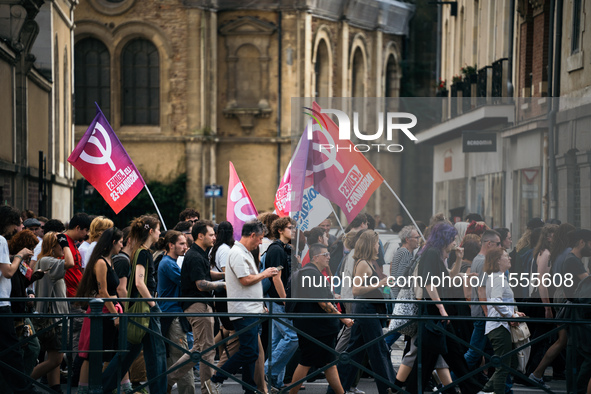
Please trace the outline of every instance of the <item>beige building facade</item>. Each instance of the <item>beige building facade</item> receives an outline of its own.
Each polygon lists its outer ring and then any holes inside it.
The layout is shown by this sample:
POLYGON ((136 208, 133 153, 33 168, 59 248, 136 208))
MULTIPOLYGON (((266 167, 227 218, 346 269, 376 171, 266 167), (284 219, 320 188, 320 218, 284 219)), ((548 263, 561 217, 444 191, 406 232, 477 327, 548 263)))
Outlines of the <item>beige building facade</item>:
MULTIPOLYGON (((187 202, 209 217, 213 214, 211 200, 204 199, 204 186, 211 184, 228 185, 228 162, 232 161, 259 211, 272 210, 275 191, 291 157, 292 133, 299 134, 303 130, 292 130, 292 97, 397 97, 401 75, 402 43, 414 10, 412 5, 396 1, 259 1, 255 2, 190 0, 138 1, 81 0, 75 11, 75 57, 76 139, 80 138, 94 116, 94 101, 100 105, 122 143, 146 180, 168 182, 186 172, 187 202)), ((379 169, 393 187, 398 183, 397 160, 390 155, 382 158, 375 154, 379 169)), ((388 207, 382 212, 383 201, 393 198, 377 194, 368 207, 369 212, 381 213, 386 224, 392 222, 397 211, 388 207)), ((226 198, 216 202, 216 220, 225 219, 226 198)))
POLYGON ((67 221, 72 216, 74 173, 66 160, 73 147, 74 139, 72 118, 73 68, 73 37, 75 0, 23 0, 19 1, 0 1, 0 85, 2 89, 0 96, 0 127, 2 138, 0 146, 0 197, 2 201, 19 209, 30 209, 38 214, 67 221))
POLYGON ((591 132, 589 128, 589 114, 591 95, 591 76, 589 72, 591 41, 587 27, 591 23, 588 0, 481 0, 477 1, 459 0, 457 14, 453 16, 449 6, 442 7, 441 74, 449 89, 438 93, 443 97, 441 122, 418 136, 420 142, 434 146, 434 167, 433 211, 448 213, 452 210, 480 213, 490 225, 510 228, 514 240, 522 233, 529 218, 540 217, 545 220, 555 219, 588 229, 591 222, 591 132), (483 132, 493 136, 497 147, 495 152, 464 152, 464 136, 476 136, 483 132))

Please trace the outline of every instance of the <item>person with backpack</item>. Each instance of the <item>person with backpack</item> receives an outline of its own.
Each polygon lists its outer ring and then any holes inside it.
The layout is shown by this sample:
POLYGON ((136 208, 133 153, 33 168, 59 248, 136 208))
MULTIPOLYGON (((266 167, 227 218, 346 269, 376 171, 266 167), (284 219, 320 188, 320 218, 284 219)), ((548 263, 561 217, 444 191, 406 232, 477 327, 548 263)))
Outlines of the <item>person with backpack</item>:
MULTIPOLYGON (((311 244, 309 251, 310 263, 293 275, 292 280, 302 293, 300 298, 307 298, 317 300, 333 298, 329 282, 325 280, 322 271, 328 268, 330 255, 326 245, 319 243, 311 244)), ((335 354, 312 341, 297 333, 301 356, 293 376, 292 383, 304 379, 311 367, 321 368, 335 360, 335 354)), ((296 318, 294 322, 294 326, 330 348, 334 349, 338 332, 340 328, 337 319, 296 318)), ((296 313, 322 314, 326 313, 340 315, 340 313, 332 302, 297 302, 292 309, 296 313)), ((338 394, 344 393, 339 377, 337 367, 333 365, 325 371, 326 378, 333 391, 338 394)), ((353 326, 353 321, 347 317, 339 319, 345 326, 349 327, 353 326)), ((290 394, 298 393, 302 383, 290 390, 290 394)))
MULTIPOLYGON (((282 217, 273 222, 272 229, 275 239, 266 251, 265 268, 276 267, 279 271, 279 275, 274 276, 268 294, 270 298, 280 298, 284 299, 290 296, 287 292, 288 284, 291 274, 291 248, 290 244, 295 226, 294 220, 288 217, 282 217)), ((283 386, 283 381, 287 364, 298 348, 298 338, 296 332, 278 321, 275 317, 272 324, 272 343, 271 354, 265 365, 265 374, 270 377, 269 385, 279 389, 283 386)), ((285 302, 274 302, 274 305, 269 305, 269 311, 275 314, 285 314, 285 302)), ((292 325, 291 319, 280 319, 292 325)))
MULTIPOLYGON (((249 314, 244 317, 234 316, 230 317, 239 336, 240 345, 237 353, 231 356, 221 368, 211 379, 205 382, 209 394, 221 394, 222 386, 228 375, 233 375, 242 369, 242 381, 252 387, 256 385, 254 378, 255 367, 259 354, 258 334, 259 326, 257 317, 250 317, 250 314, 260 314, 265 312, 263 302, 258 301, 263 295, 261 280, 278 275, 279 271, 276 267, 269 267, 261 273, 251 250, 257 250, 264 236, 265 228, 263 224, 257 220, 245 222, 242 228, 240 240, 234 244, 230 251, 226 268, 226 278, 228 298, 240 298, 241 301, 228 301, 228 312, 234 314, 249 314)), ((244 386, 245 393, 249 394, 253 393, 252 389, 244 386)))
MULTIPOLYGON (((227 221, 223 221, 218 225, 217 230, 216 241, 213 247, 211 248, 209 257, 212 271, 221 272, 226 272, 226 268, 228 261, 229 253, 235 242, 233 235, 234 231, 231 223, 227 221)), ((235 336, 236 331, 232 322, 228 316, 219 316, 219 330, 214 339, 215 345, 231 336, 228 341, 218 347, 219 360, 217 364, 218 368, 222 368, 226 361, 233 355, 238 352, 240 345, 238 336, 235 336)), ((260 334, 258 339, 259 355, 255 365, 254 378, 257 389, 263 393, 267 393, 264 370, 264 352, 260 337, 260 334)), ((216 300, 214 304, 214 310, 218 313, 228 313, 228 303, 223 299, 227 298, 227 292, 225 288, 214 292, 216 300)), ((251 251, 256 264, 254 265, 259 266, 259 256, 257 248, 251 251)), ((269 281, 266 277, 262 282, 269 281)))
MULTIPOLYGON (((144 300, 150 307, 149 311, 150 315, 148 328, 156 333, 147 332, 141 339, 141 343, 133 343, 127 340, 126 352, 117 353, 102 374, 103 393, 110 393, 116 388, 118 372, 123 376, 128 372, 133 362, 143 349, 147 376, 150 381, 149 387, 151 392, 160 393, 165 393, 167 389, 166 368, 166 353, 165 344, 161 335, 160 315, 161 311, 159 306, 153 299, 156 292, 156 282, 154 278, 155 272, 152 256, 149 250, 153 243, 158 241, 160 233, 160 222, 156 217, 149 215, 144 215, 133 220, 131 224, 130 241, 133 247, 131 267, 132 271, 128 285, 129 298, 136 298, 144 300)), ((130 301, 128 308, 133 305, 130 301)))

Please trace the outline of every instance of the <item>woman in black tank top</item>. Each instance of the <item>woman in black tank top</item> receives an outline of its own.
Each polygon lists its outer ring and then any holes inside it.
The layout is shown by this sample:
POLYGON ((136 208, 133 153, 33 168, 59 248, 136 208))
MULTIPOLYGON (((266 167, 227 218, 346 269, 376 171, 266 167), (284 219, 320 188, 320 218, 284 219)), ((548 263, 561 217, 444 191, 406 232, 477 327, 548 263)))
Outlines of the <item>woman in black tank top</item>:
MULTIPOLYGON (((112 228, 105 231, 100 238, 90 258, 78 288, 77 297, 92 297, 105 299, 117 298, 117 288, 119 284, 119 280, 112 266, 111 256, 118 254, 122 247, 122 232, 116 228, 112 228)), ((89 350, 90 334, 90 319, 85 317, 79 341, 80 358, 85 359, 81 368, 78 392, 83 394, 88 392, 88 353, 83 351, 89 350)), ((103 349, 117 349, 119 318, 105 317, 103 321, 103 349)), ((122 310, 118 302, 106 301, 103 308, 103 313, 119 314, 122 310)), ((104 353, 103 361, 109 362, 114 353, 104 353)), ((86 312, 90 314, 90 306, 86 312)))
MULTIPOLYGON (((355 245, 354 254, 355 265, 353 270, 352 289, 355 299, 367 299, 368 302, 353 302, 353 313, 360 314, 377 315, 386 314, 385 303, 369 301, 370 300, 383 299, 383 290, 387 284, 387 277, 376 262, 378 254, 379 240, 377 233, 373 231, 366 231, 359 238, 355 245)), ((354 322, 348 347, 346 351, 350 353, 367 343, 381 336, 383 332, 381 319, 376 316, 375 318, 359 319, 354 322)), ((387 381, 394 382, 395 374, 385 340, 383 338, 367 348, 370 363, 373 371, 387 381)), ((349 391, 356 375, 356 367, 350 364, 338 364, 339 374, 344 390, 349 391)), ((387 393, 389 386, 376 379, 378 393, 383 394, 387 393)), ((364 352, 358 352, 351 357, 355 362, 362 363, 364 352)))

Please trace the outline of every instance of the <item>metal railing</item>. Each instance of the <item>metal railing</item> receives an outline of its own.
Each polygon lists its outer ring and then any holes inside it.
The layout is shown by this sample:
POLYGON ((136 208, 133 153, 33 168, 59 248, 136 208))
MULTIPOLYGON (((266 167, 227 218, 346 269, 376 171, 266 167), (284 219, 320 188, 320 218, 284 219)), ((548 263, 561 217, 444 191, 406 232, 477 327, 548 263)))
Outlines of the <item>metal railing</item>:
MULTIPOLYGON (((553 393, 510 366, 509 359, 519 351, 548 339, 562 329, 586 324, 591 339, 591 320, 580 320, 572 313, 565 318, 546 319, 529 317, 508 319, 496 318, 474 318, 470 316, 449 316, 444 319, 439 315, 435 316, 427 314, 426 306, 430 304, 457 305, 492 305, 488 302, 444 301, 437 302, 422 300, 409 301, 352 299, 342 300, 312 300, 305 298, 290 299, 290 302, 328 302, 343 301, 349 303, 394 303, 398 302, 419 304, 417 315, 407 316, 394 316, 390 314, 366 314, 344 313, 340 315, 330 314, 274 313, 275 301, 282 302, 286 300, 280 299, 263 298, 254 300, 269 303, 268 313, 258 314, 243 314, 222 312, 202 313, 183 313, 185 317, 196 316, 211 317, 248 317, 257 319, 254 323, 243 329, 234 333, 200 353, 185 349, 161 334, 148 328, 144 328, 149 334, 159 336, 168 346, 172 346, 191 356, 187 362, 202 363, 253 392, 259 392, 256 387, 252 387, 235 376, 231 376, 218 366, 203 359, 202 355, 217 349, 253 326, 276 321, 335 355, 334 361, 280 390, 281 394, 337 364, 351 364, 395 390, 406 393, 403 389, 352 359, 354 355, 367 349, 374 344, 393 333, 388 331, 350 352, 339 353, 293 325, 281 319, 305 318, 324 319, 339 319, 347 317, 354 319, 410 319, 406 325, 418 324, 417 348, 418 392, 423 392, 422 381, 423 374, 432 372, 422 370, 422 333, 428 328, 435 330, 468 349, 472 349, 485 358, 485 364, 434 392, 439 393, 458 386, 462 382, 491 367, 506 369, 513 375, 529 382, 544 392, 553 393), (505 321, 556 324, 556 327, 525 344, 501 356, 490 355, 483 350, 472 346, 468 342, 437 325, 436 322, 441 320, 458 321, 505 321)), ((48 313, 28 314, 11 314, 15 318, 54 318, 55 322, 32 335, 24 338, 7 349, 0 351, 0 368, 13 371, 40 388, 48 388, 20 371, 16 370, 6 363, 6 354, 10 349, 19 347, 60 325, 62 326, 62 353, 73 354, 78 352, 73 345, 72 321, 77 318, 89 318, 91 339, 89 353, 89 393, 102 393, 102 375, 103 365, 102 354, 106 352, 127 353, 127 324, 137 324, 128 317, 154 316, 150 313, 142 314, 120 313, 121 321, 119 327, 119 349, 103 349, 102 340, 103 319, 116 316, 102 312, 104 301, 100 299, 48 298, 36 298, 35 301, 50 302, 67 301, 71 303, 84 302, 89 304, 90 313, 73 313, 66 315, 57 315, 48 313)), ((517 302, 502 304, 520 307, 540 308, 547 307, 582 308, 591 316, 591 304, 554 304, 517 302)), ((575 344, 569 340, 569 356, 566 371, 569 392, 576 384, 577 364, 572 351, 575 344)), ((72 381, 72 357, 66 357, 68 368, 67 393, 71 393, 72 381)), ((147 387, 151 382, 164 376, 183 366, 184 362, 143 384, 133 391, 147 387)), ((195 302, 194 298, 154 298, 149 301, 162 301, 195 302)), ((271 332, 269 325, 268 362, 272 367, 271 332)), ((157 317, 178 317, 178 313, 161 312, 157 317)), ((200 298, 199 302, 219 302, 221 298, 200 298)), ((223 302, 244 301, 243 299, 224 298, 223 302)), ((121 302, 131 301, 138 302, 137 299, 117 299, 121 302)), ((27 302, 31 300, 10 299, 11 302, 27 302)), ((120 393, 120 383, 117 387, 120 393)), ((116 380, 121 381, 121 376, 116 380)))

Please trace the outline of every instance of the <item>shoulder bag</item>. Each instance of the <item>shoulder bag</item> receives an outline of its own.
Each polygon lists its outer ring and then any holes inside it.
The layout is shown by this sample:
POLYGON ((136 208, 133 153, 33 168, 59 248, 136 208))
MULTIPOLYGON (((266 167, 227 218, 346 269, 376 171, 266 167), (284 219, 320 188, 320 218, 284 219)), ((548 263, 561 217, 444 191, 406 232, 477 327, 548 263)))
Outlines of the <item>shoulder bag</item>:
MULTIPOLYGON (((140 344, 144 336, 149 325, 150 316, 144 317, 129 317, 127 328, 127 341, 133 344, 140 344)), ((146 301, 136 301, 130 306, 131 302, 128 303, 127 312, 131 314, 148 314, 150 311, 150 307, 146 301)), ((131 272, 128 284, 127 293, 127 297, 131 298, 132 294, 132 290, 135 278, 135 273, 139 254, 143 249, 139 248, 134 255, 131 267, 131 272)), ((147 284, 147 271, 144 277, 144 283, 147 284)), ((138 294, 137 299, 141 299, 142 298, 141 294, 138 294)))
MULTIPOLYGON (((414 287, 408 282, 406 287, 400 289, 393 309, 393 314, 395 318, 391 319, 388 329, 391 331, 397 331, 404 335, 412 337, 416 335, 418 326, 416 322, 412 322, 409 317, 416 316, 418 313, 418 303, 407 303, 402 301, 415 301, 417 300, 414 287), (400 315, 400 318, 395 317, 400 315)), ((403 274, 410 283, 410 276, 418 265, 418 257, 415 257, 407 268, 403 274)))
MULTIPOLYGON (((510 326, 512 340, 514 349, 521 348, 529 343, 530 333, 529 329, 526 322, 520 322, 518 326, 510 326)), ((517 356, 518 364, 516 368, 518 371, 525 374, 526 369, 530 356, 531 350, 531 346, 527 346, 517 352, 517 356)))

